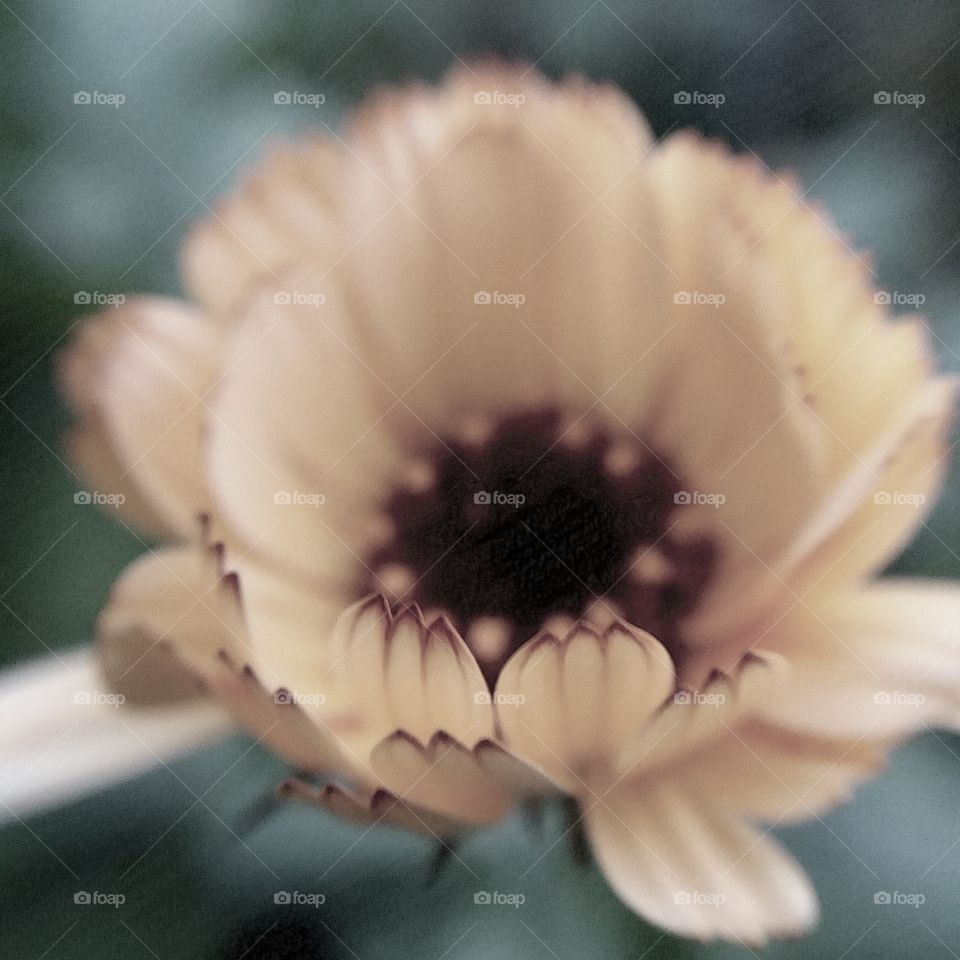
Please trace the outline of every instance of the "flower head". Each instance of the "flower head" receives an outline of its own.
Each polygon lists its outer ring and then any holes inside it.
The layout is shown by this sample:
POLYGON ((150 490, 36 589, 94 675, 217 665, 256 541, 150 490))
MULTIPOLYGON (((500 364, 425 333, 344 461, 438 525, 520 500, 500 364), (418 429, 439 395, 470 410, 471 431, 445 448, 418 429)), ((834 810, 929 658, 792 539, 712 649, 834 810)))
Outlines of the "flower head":
POLYGON ((594 854, 614 889, 635 910, 681 935, 754 941, 804 931, 816 918, 816 898, 801 871, 764 831, 766 826, 819 815, 880 767, 886 748, 922 724, 958 723, 957 593, 945 587, 869 583, 921 523, 941 480, 954 383, 935 373, 921 322, 891 317, 869 288, 867 270, 826 221, 806 207, 793 184, 686 133, 656 144, 636 111, 618 92, 576 80, 554 86, 526 69, 486 65, 455 73, 441 86, 379 95, 363 107, 342 140, 314 139, 280 147, 189 235, 182 262, 191 304, 140 298, 86 323, 62 360, 62 382, 77 419, 69 442, 77 464, 104 489, 124 491, 128 520, 178 543, 137 561, 120 579, 98 628, 102 661, 117 686, 176 697, 196 681, 305 776, 289 780, 284 790, 353 820, 389 822, 440 837, 497 820, 530 797, 573 797, 594 854))

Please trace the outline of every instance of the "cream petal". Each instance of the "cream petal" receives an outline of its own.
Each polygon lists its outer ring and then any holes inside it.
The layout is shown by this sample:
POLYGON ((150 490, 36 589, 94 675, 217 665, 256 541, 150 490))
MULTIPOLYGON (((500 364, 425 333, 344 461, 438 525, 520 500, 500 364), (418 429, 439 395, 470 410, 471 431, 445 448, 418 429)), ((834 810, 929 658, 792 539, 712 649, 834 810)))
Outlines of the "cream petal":
POLYGON ((267 686, 287 688, 309 702, 313 700, 332 703, 336 698, 337 675, 334 669, 331 639, 335 625, 345 606, 344 598, 305 587, 292 578, 278 574, 262 565, 237 556, 228 549, 225 560, 227 567, 237 573, 241 587, 243 612, 248 638, 247 658, 267 686))
POLYGON ((138 702, 170 701, 195 697, 199 691, 195 672, 186 665, 211 661, 220 649, 229 649, 239 656, 247 645, 232 582, 222 580, 215 553, 207 548, 169 548, 146 554, 129 566, 114 584, 107 603, 97 622, 96 642, 106 678, 113 687, 138 702), (183 648, 175 657, 171 647, 183 648))
POLYGON ((658 335, 657 318, 643 313, 660 278, 656 232, 640 163, 653 144, 635 109, 618 92, 577 82, 552 87, 531 71, 483 66, 474 71, 455 71, 440 90, 384 94, 364 107, 347 133, 355 161, 344 169, 344 226, 350 245, 341 264, 387 385, 439 432, 461 415, 481 409, 489 413, 545 404, 569 404, 582 411, 594 403, 626 366, 625 350, 640 352, 658 335), (520 106, 481 102, 485 93, 517 97, 520 106))
POLYGON ((763 716, 771 722, 795 731, 832 736, 862 737, 873 742, 899 737, 929 726, 959 727, 960 717, 960 591, 953 584, 891 579, 857 592, 809 603, 799 602, 763 641, 766 646, 781 653, 792 667, 781 686, 764 704, 763 716))
POLYGON ((424 744, 403 731, 398 731, 374 747, 370 757, 371 768, 388 790, 404 801, 469 824, 485 824, 495 822, 511 811, 518 799, 506 782, 501 782, 493 771, 482 762, 482 753, 468 748, 442 731, 435 734, 424 744))
MULTIPOLYGON (((202 314, 185 304, 157 298, 138 298, 84 323, 60 360, 60 381, 69 403, 80 419, 80 435, 73 445, 93 448, 79 450, 78 469, 92 464, 96 481, 109 484, 108 492, 123 492, 132 486, 146 504, 150 530, 159 525, 167 532, 189 539, 196 531, 197 515, 210 507, 201 462, 202 421, 208 393, 220 372, 218 336, 202 314)), ((131 504, 134 518, 145 511, 136 509, 137 498, 131 504)))
POLYGON ((398 728, 426 743, 439 729, 470 745, 493 735, 493 715, 485 681, 469 647, 444 617, 427 622, 417 607, 392 608, 382 596, 374 596, 350 607, 341 618, 333 634, 330 651, 330 672, 346 700, 342 709, 356 716, 357 751, 365 750, 398 728))
POLYGON ((215 203, 210 215, 194 224, 185 242, 181 257, 182 271, 188 292, 219 322, 226 325, 233 323, 260 286, 276 287, 282 272, 296 261, 311 260, 323 269, 332 265, 340 251, 325 256, 336 230, 335 213, 345 154, 331 139, 312 137, 295 144, 275 144, 261 164, 235 187, 230 196, 215 203))
POLYGON ((308 278, 288 274, 285 293, 324 296, 323 303, 277 302, 278 289, 260 291, 233 339, 233 348, 226 362, 227 373, 211 409, 207 455, 211 486, 220 507, 238 533, 243 551, 316 586, 337 592, 351 589, 358 583, 368 547, 363 520, 374 516, 398 468, 399 455, 386 406, 378 406, 370 398, 377 374, 363 363, 343 304, 332 285, 318 292, 308 278))
POLYGON ((848 800, 859 783, 876 776, 885 768, 884 750, 860 736, 800 733, 776 727, 760 719, 721 729, 719 736, 684 760, 676 775, 686 791, 743 816, 779 826, 805 821, 820 816, 848 800))
POLYGON ((750 654, 741 661, 731 675, 714 677, 697 689, 678 688, 648 722, 636 728, 625 740, 616 765, 619 775, 625 778, 655 775, 657 770, 670 767, 696 751, 724 736, 757 712, 764 697, 769 695, 770 687, 789 669, 783 658, 768 653, 760 656, 750 654))
POLYGON ((199 681, 205 691, 225 707, 253 735, 299 768, 316 772, 363 769, 363 764, 342 754, 337 737, 345 721, 331 709, 322 712, 287 688, 268 688, 260 683, 250 663, 255 656, 244 620, 237 576, 224 573, 222 551, 216 548, 184 548, 159 551, 139 559, 118 580, 98 624, 98 642, 112 683, 120 689, 151 689, 153 667, 159 662, 166 668, 172 655, 179 666, 173 670, 174 679, 191 678, 189 690, 199 681))
POLYGON ((233 726, 224 712, 213 704, 196 702, 150 708, 124 701, 102 681, 100 661, 88 647, 27 664, 0 676, 0 821, 33 815, 138 775, 230 733, 233 726))
POLYGON ((910 408, 934 367, 929 335, 918 319, 890 317, 890 294, 874 296, 870 266, 838 232, 823 213, 803 200, 796 183, 787 177, 772 175, 750 157, 739 157, 731 171, 724 194, 729 219, 743 242, 745 267, 761 261, 773 275, 777 297, 783 308, 786 345, 814 414, 820 418, 830 447, 830 469, 835 477, 856 466, 862 452, 876 445, 904 408, 910 408))
POLYGON ((784 563, 783 573, 796 593, 835 591, 838 583, 852 583, 881 571, 910 541, 932 509, 938 497, 949 463, 948 438, 957 396, 957 382, 951 378, 932 379, 896 417, 891 417, 891 426, 871 450, 866 451, 797 543, 784 563))
POLYGON ((617 621, 601 632, 582 621, 561 638, 545 631, 523 646, 506 662, 496 684, 497 719, 502 738, 510 751, 544 770, 558 783, 575 793, 599 770, 612 765, 629 737, 652 717, 674 689, 674 674, 669 654, 651 635, 617 621))
POLYGON ((300 780, 293 779, 285 782, 281 787, 280 793, 320 807, 338 817, 368 826, 388 825, 424 835, 439 840, 455 836, 463 832, 464 826, 461 822, 409 804, 385 790, 376 790, 362 795, 333 783, 320 787, 314 787, 300 780))
POLYGON ((590 843, 600 866, 617 895, 634 910, 673 933, 701 940, 724 939, 760 946, 770 937, 799 936, 816 922, 818 911, 815 893, 801 869, 773 841, 726 811, 665 783, 645 785, 642 791, 623 785, 599 799, 585 802, 583 815, 590 843))

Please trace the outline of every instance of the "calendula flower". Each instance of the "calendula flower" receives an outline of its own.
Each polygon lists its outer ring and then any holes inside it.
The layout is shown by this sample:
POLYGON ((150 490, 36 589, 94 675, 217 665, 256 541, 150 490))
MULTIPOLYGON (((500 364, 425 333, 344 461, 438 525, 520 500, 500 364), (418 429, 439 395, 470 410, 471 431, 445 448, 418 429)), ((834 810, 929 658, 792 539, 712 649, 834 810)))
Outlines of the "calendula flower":
POLYGON ((951 586, 873 580, 922 523, 941 482, 955 383, 935 372, 923 323, 894 317, 871 289, 869 270, 788 181, 687 133, 656 143, 632 105, 616 91, 577 80, 555 85, 521 68, 483 66, 457 71, 438 89, 422 87, 374 96, 339 139, 323 137, 279 147, 190 233, 182 261, 189 302, 137 299, 85 323, 62 360, 62 382, 76 418, 69 449, 96 489, 123 494, 126 520, 177 543, 138 560, 119 580, 97 629, 104 672, 131 702, 210 696, 301 772, 284 789, 350 819, 393 823, 443 838, 503 818, 522 801, 567 796, 609 884, 631 908, 679 935, 757 942, 806 930, 817 918, 816 897, 802 871, 767 833, 769 827, 820 815, 880 768, 889 748, 923 725, 958 725, 960 594, 951 586))

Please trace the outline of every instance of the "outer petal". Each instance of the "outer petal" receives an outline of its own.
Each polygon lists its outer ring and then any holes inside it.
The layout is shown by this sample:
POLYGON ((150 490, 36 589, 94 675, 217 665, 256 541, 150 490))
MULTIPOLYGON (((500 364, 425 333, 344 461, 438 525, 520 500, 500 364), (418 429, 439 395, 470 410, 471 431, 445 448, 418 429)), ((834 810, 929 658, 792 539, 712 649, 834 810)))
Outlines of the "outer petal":
POLYGON ((835 736, 853 736, 879 742, 902 736, 926 726, 960 727, 960 590, 953 584, 890 580, 854 593, 819 601, 814 604, 799 603, 764 640, 765 645, 782 653, 792 667, 780 689, 766 702, 762 715, 791 730, 835 736))
POLYGON ((318 806, 335 815, 361 824, 373 826, 383 824, 426 835, 438 839, 450 837, 463 832, 463 823, 407 803, 385 790, 377 790, 364 795, 332 783, 320 788, 311 786, 299 780, 287 780, 281 786, 280 793, 318 806))
POLYGON ((212 406, 206 453, 213 496, 238 535, 245 552, 318 588, 345 593, 357 585, 371 540, 363 521, 373 519, 401 464, 390 403, 374 400, 379 376, 362 358, 362 347, 345 299, 331 280, 320 286, 312 273, 287 274, 283 291, 276 287, 260 291, 236 331, 225 365, 228 372, 212 406), (323 297, 315 303, 282 302, 291 293, 323 297))
POLYGON ((556 788, 551 781, 490 741, 482 741, 470 749, 441 730, 423 744, 403 731, 398 731, 376 746, 371 755, 371 768, 387 789, 406 802, 426 808, 444 816, 470 824, 485 824, 495 822, 507 814, 521 797, 546 794, 556 788))
POLYGON ((814 890, 800 868, 773 841, 743 823, 732 813, 680 790, 670 783, 651 783, 641 792, 624 786, 600 798, 584 802, 584 819, 592 848, 603 871, 616 892, 631 908, 674 933, 702 940, 720 938, 760 945, 769 937, 796 936, 814 924, 818 911, 814 890))
POLYGON ((358 764, 341 753, 337 734, 343 719, 318 709, 326 704, 306 703, 286 689, 265 689, 249 665, 253 655, 242 614, 236 576, 224 575, 217 549, 164 550, 138 560, 119 580, 98 625, 98 638, 108 670, 121 672, 110 679, 121 688, 149 687, 155 658, 162 655, 164 666, 170 654, 255 736, 299 768, 319 772, 356 769, 358 764), (134 656, 125 647, 132 636, 136 643, 134 656))
POLYGON ((198 311, 174 301, 139 298, 86 322, 61 359, 60 379, 69 402, 78 417, 78 431, 70 442, 79 470, 90 469, 90 479, 109 488, 103 492, 130 494, 130 516, 151 528, 188 538, 196 532, 197 515, 209 507, 200 454, 202 421, 208 392, 220 372, 218 336, 198 311))
POLYGON ((341 617, 330 643, 330 673, 336 678, 337 688, 346 699, 341 708, 355 718, 356 749, 362 752, 398 728, 426 743, 439 729, 470 745, 493 735, 493 716, 485 681, 471 651, 453 627, 443 618, 427 622, 416 607, 401 607, 393 611, 385 599, 377 595, 350 607, 341 617))
POLYGON ((498 723, 505 743, 511 751, 547 771, 558 783, 577 793, 602 770, 614 764, 625 742, 654 714, 674 690, 674 676, 670 656, 652 636, 621 623, 614 623, 601 633, 583 621, 560 638, 545 632, 521 647, 504 666, 497 683, 498 723))

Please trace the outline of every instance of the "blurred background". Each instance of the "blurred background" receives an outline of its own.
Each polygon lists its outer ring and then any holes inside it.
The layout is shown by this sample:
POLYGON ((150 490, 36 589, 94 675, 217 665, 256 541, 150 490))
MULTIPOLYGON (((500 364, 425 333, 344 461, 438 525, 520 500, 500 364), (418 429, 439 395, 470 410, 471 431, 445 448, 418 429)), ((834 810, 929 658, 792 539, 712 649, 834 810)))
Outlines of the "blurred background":
MULTIPOLYGON (((690 125, 773 166, 796 170, 810 201, 825 206, 855 247, 872 251, 878 288, 927 312, 943 367, 960 371, 960 321, 956 293, 960 262, 960 6, 949 2, 691 2, 679 4, 593 0, 512 3, 423 0, 266 4, 236 0, 0 1, 1 234, 3 243, 0 501, 0 667, 86 642, 112 579, 147 545, 93 506, 73 503, 78 481, 62 461, 58 439, 66 419, 52 384, 51 361, 75 320, 106 297, 150 291, 178 294, 177 251, 186 228, 272 140, 311 128, 337 128, 344 114, 374 85, 414 78, 438 79, 455 60, 493 52, 535 63, 553 77, 575 71, 624 86, 659 133, 690 125), (273 103, 279 90, 323 93, 322 106, 273 103)), ((429 843, 384 829, 369 833, 292 806, 257 822, 250 808, 285 772, 270 756, 239 736, 123 786, 0 831, 0 958, 396 958, 566 958, 750 957, 745 949, 697 946, 662 935, 619 905, 594 868, 576 865, 554 819, 533 831, 518 818, 472 839, 438 872, 429 843), (474 906, 477 889, 524 893, 521 909, 474 906), (123 892, 122 908, 75 906, 75 890, 123 892), (324 906, 274 906, 277 889, 324 892, 324 906)), ((760 956, 801 958, 956 957, 960 942, 960 738, 937 732, 900 749, 887 773, 831 817, 779 834, 812 875, 823 901, 823 925, 803 942, 771 945, 760 956), (922 907, 874 904, 878 889, 924 894, 922 907)), ((946 496, 892 573, 960 578, 960 476, 955 459, 946 496)))

